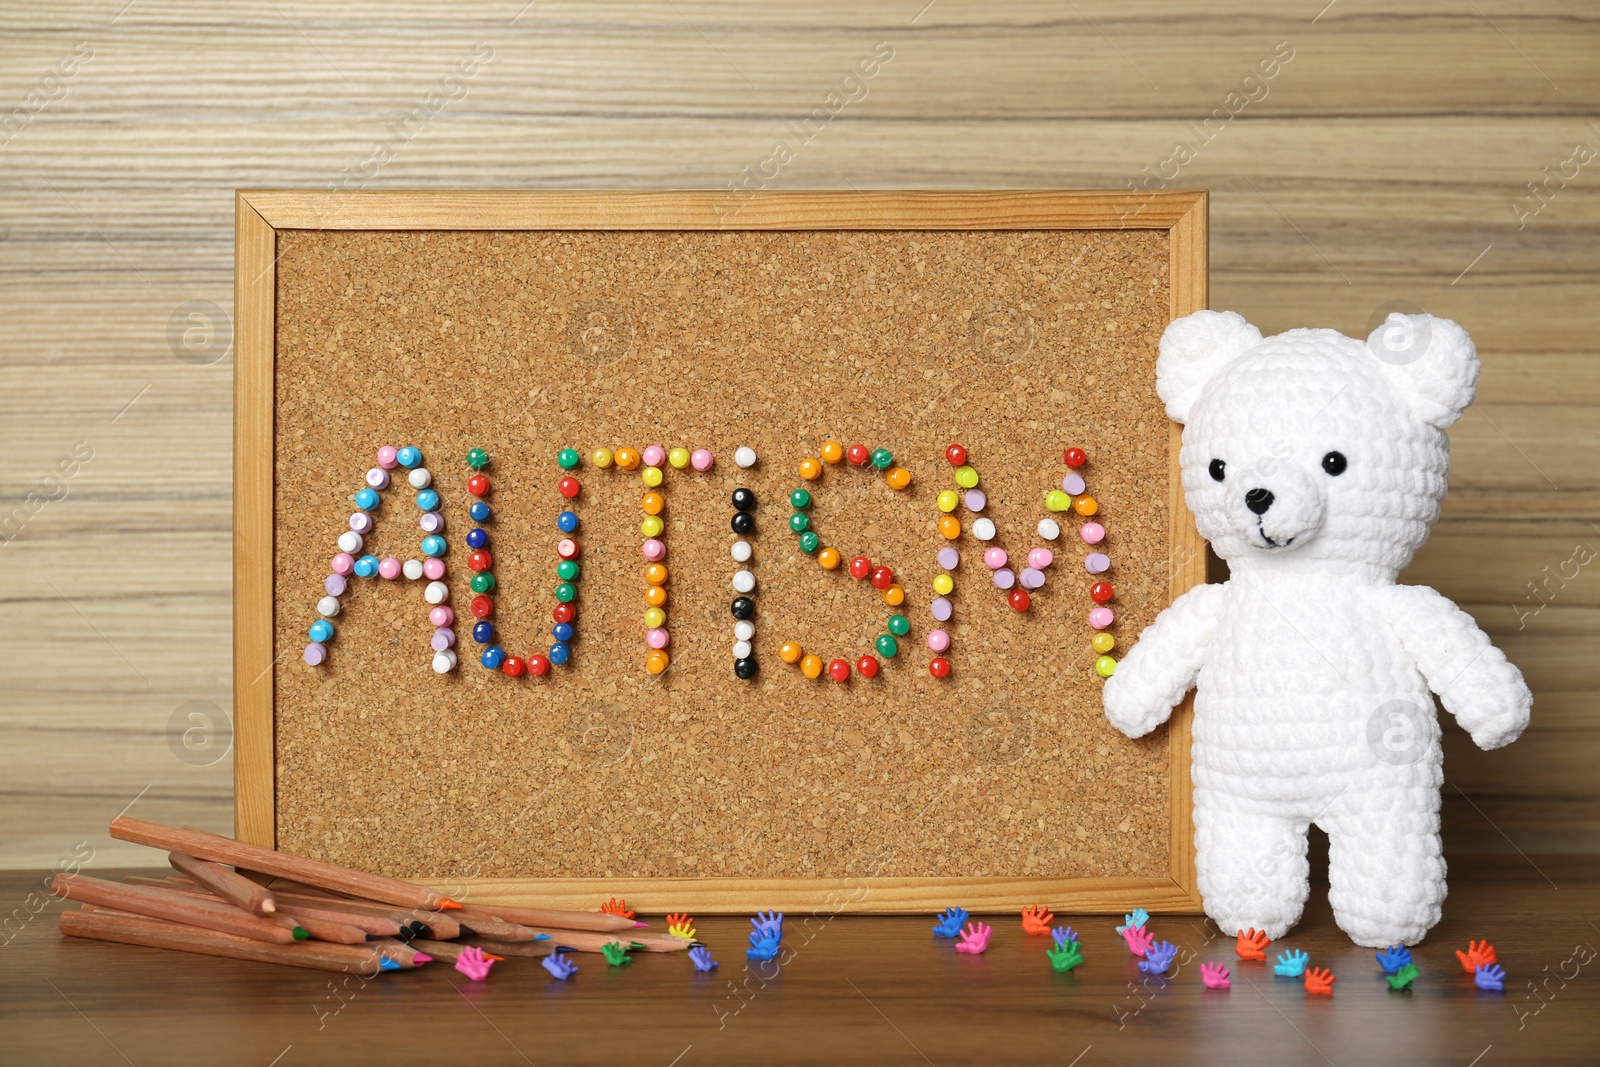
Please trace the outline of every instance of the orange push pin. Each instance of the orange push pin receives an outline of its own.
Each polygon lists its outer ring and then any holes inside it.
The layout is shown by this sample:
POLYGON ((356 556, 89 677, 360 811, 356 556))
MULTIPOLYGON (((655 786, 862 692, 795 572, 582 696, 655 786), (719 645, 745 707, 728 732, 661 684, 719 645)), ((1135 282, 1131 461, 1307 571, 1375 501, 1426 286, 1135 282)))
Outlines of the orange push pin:
POLYGON ((1247 932, 1242 930, 1237 932, 1236 953, 1241 959, 1262 961, 1266 958, 1265 953, 1271 942, 1265 933, 1252 928, 1247 932))
POLYGON ((1023 909, 1021 913, 1021 921, 1024 933, 1033 937, 1049 934, 1054 916, 1045 905, 1035 905, 1023 909))

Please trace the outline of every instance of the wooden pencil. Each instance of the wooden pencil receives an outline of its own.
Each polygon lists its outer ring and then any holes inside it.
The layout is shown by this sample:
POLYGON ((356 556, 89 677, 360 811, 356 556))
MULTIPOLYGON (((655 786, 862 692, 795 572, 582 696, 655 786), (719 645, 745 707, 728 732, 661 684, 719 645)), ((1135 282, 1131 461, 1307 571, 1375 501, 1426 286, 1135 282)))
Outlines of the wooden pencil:
MULTIPOLYGON (((463 950, 471 946, 462 941, 437 941, 425 939, 414 939, 409 943, 412 948, 442 961, 453 963, 463 950)), ((521 949, 534 949, 533 944, 520 944, 515 947, 521 949)), ((543 954, 549 951, 547 947, 541 952, 528 952, 529 955, 543 954)), ((502 956, 506 953, 495 953, 483 948, 487 954, 502 956)), ((476 947, 484 947, 480 944, 476 947)), ((545 945, 549 943, 539 943, 545 945)))
MULTIPOLYGON (((376 937, 395 937, 403 932, 403 924, 393 919, 356 912, 347 912, 319 908, 294 901, 287 904, 296 919, 317 921, 320 925, 331 924, 346 925, 365 935, 376 937)), ((130 876, 123 880, 125 884, 151 886, 189 895, 213 902, 223 902, 219 898, 187 880, 178 881, 130 876)), ((333 940, 338 939, 320 937, 313 928, 302 923, 314 939, 333 940)), ((286 904, 281 897, 279 903, 286 904)))
POLYGON ((269 919, 252 915, 230 904, 209 902, 179 892, 107 881, 82 874, 58 874, 52 881, 52 887, 57 896, 217 931, 279 944, 290 944, 298 939, 294 932, 269 919))
POLYGON ((473 938, 471 943, 483 950, 486 954, 504 957, 508 956, 537 958, 551 955, 555 950, 555 943, 550 941, 540 942, 504 942, 491 939, 473 938))
POLYGON ((539 944, 554 946, 588 952, 599 952, 605 944, 615 942, 636 951, 663 952, 684 951, 693 946, 693 941, 662 935, 628 936, 590 931, 575 931, 550 928, 539 928, 538 932, 549 934, 550 940, 539 944))
POLYGON ((352 914, 368 915, 393 919, 403 927, 416 923, 424 925, 437 939, 450 940, 460 936, 460 924, 451 916, 422 909, 409 910, 378 902, 348 899, 312 891, 275 889, 275 898, 283 908, 307 906, 352 914))
POLYGON ((418 962, 414 959, 420 954, 431 958, 433 954, 425 950, 395 939, 379 939, 369 943, 369 947, 375 949, 388 958, 406 967, 422 966, 428 959, 418 962))
POLYGON ((521 907, 495 904, 478 904, 463 902, 459 916, 470 925, 467 915, 487 916, 518 924, 539 927, 548 926, 571 930, 589 930, 603 932, 615 932, 632 931, 640 926, 635 920, 607 913, 521 907))
MULTIPOLYGON (((378 950, 378 942, 364 940, 358 945, 329 942, 317 942, 314 947, 322 954, 350 960, 359 965, 364 964, 370 957, 370 953, 378 950)), ((169 923, 165 920, 85 903, 82 907, 85 912, 99 913, 127 920, 162 925, 183 925, 169 923)), ((414 953, 407 953, 403 960, 398 957, 393 957, 397 963, 409 967, 421 966, 426 960, 419 962, 413 960, 414 953)), ((205 931, 218 937, 236 940, 249 940, 219 931, 205 931)), ((312 945, 311 940, 297 941, 295 945, 312 945)), ((379 951, 380 956, 388 955, 379 951)))
POLYGON ((464 935, 469 934, 504 942, 531 942, 539 939, 539 932, 533 928, 482 915, 463 916, 459 924, 464 935))
POLYGON ((380 875, 353 870, 323 861, 293 855, 244 843, 191 827, 175 828, 119 815, 110 825, 111 837, 292 880, 349 895, 407 907, 420 907, 432 910, 455 909, 461 905, 429 888, 380 875))
POLYGON ((119 942, 165 949, 329 971, 374 974, 381 970, 381 954, 374 950, 360 950, 323 943, 311 944, 303 942, 284 945, 233 936, 192 926, 96 911, 92 912, 66 910, 59 917, 60 931, 69 936, 119 942), (352 951, 365 952, 359 960, 348 954, 352 951))
POLYGON ((267 915, 276 911, 273 895, 269 889, 222 865, 176 852, 168 854, 170 866, 188 876, 195 882, 244 909, 258 915, 267 915))

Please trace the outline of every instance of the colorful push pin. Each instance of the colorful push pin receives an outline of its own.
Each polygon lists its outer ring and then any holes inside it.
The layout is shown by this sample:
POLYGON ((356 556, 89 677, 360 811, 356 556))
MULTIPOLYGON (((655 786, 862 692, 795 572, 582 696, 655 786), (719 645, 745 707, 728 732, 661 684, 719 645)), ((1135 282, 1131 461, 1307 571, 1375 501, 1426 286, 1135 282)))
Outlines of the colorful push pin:
POLYGON ((742 446, 736 449, 734 458, 736 465, 742 469, 752 468, 756 463, 758 458, 755 450, 747 446, 742 446))
POLYGON ((628 954, 628 949, 619 942, 612 941, 602 944, 602 953, 610 966, 619 967, 631 964, 631 958, 628 954))
POLYGON ((1122 936, 1129 950, 1134 956, 1143 957, 1154 942, 1154 934, 1141 927, 1131 927, 1124 930, 1122 936))
POLYGON ((837 658, 830 662, 827 669, 830 677, 837 682, 847 682, 851 675, 851 666, 848 660, 837 658))
POLYGON ((486 450, 479 448, 472 448, 467 454, 466 459, 468 466, 476 470, 481 469, 489 464, 490 457, 486 450))
POLYGON ((1456 949, 1456 955, 1464 971, 1470 974, 1475 973, 1479 966, 1497 963, 1496 950, 1486 941, 1470 941, 1467 953, 1456 949))
POLYGON ((556 952, 542 960, 542 966, 554 977, 560 980, 565 981, 578 971, 578 965, 572 962, 571 955, 556 952))
POLYGON ((1408 962, 1396 969, 1394 973, 1386 976, 1386 980, 1391 990, 1402 991, 1409 988, 1419 974, 1419 969, 1412 963, 1408 962))
POLYGON ((754 931, 759 932, 766 936, 770 936, 782 940, 784 914, 769 910, 765 912, 760 912, 751 920, 754 931))
POLYGON ((1071 941, 1078 941, 1078 936, 1074 928, 1069 925, 1067 926, 1055 928, 1050 931, 1054 943, 1058 946, 1062 946, 1071 941))
POLYGON ((867 464, 871 457, 870 451, 861 443, 850 445, 846 452, 846 456, 851 464, 859 467, 867 464))
POLYGON ((1199 969, 1202 981, 1207 989, 1227 990, 1231 986, 1229 969, 1221 963, 1208 962, 1201 964, 1199 969))
POLYGON ((601 913, 619 916, 631 920, 637 918, 634 910, 628 908, 625 900, 614 897, 601 905, 599 909, 601 913))
POLYGON ((690 458, 691 465, 696 471, 703 472, 711 470, 715 462, 713 453, 709 450, 701 448, 693 451, 690 458))
POLYGON ((987 947, 993 930, 988 924, 980 923, 969 923, 961 935, 960 940, 956 947, 957 952, 974 955, 983 953, 987 947))
POLYGON ((558 454, 557 458, 559 466, 565 470, 575 469, 581 461, 580 453, 574 448, 569 447, 561 450, 558 454))
POLYGON ((1301 950, 1291 950, 1280 954, 1273 969, 1275 975, 1292 978, 1301 976, 1304 972, 1309 961, 1309 954, 1301 950))
POLYGON ((1076 940, 1068 940, 1064 942, 1058 942, 1048 949, 1046 953, 1054 970, 1058 972, 1069 972, 1083 962, 1081 947, 1076 940))
POLYGON ((967 910, 952 905, 936 916, 938 920, 932 929, 935 936, 943 938, 956 938, 969 917, 967 910))
POLYGON ((718 968, 718 962, 712 958, 709 948, 703 945, 693 947, 688 951, 688 956, 696 971, 703 972, 709 972, 718 968))
POLYGON ((696 931, 693 925, 694 921, 689 915, 679 913, 677 914, 668 914, 666 918, 668 933, 672 936, 691 940, 695 937, 696 931))
POLYGON ((1247 931, 1242 930, 1238 931, 1236 941, 1236 953, 1241 959, 1261 961, 1266 961, 1265 950, 1272 943, 1264 932, 1259 932, 1252 928, 1247 931))
POLYGON ((1162 940, 1149 945, 1145 953, 1145 958, 1138 965, 1140 970, 1152 975, 1162 975, 1169 969, 1177 951, 1177 946, 1169 941, 1162 940))
POLYGON ((1310 968, 1304 974, 1304 987, 1308 993, 1318 995, 1331 995, 1333 984, 1336 980, 1336 976, 1327 968, 1310 968))
POLYGON ((1386 950, 1375 954, 1376 961, 1385 973, 1391 975, 1396 974, 1401 968, 1412 963, 1412 957, 1409 949, 1403 946, 1389 946, 1386 950))
POLYGON ((1021 913, 1021 922, 1024 933, 1030 936, 1041 936, 1050 932, 1050 925, 1054 917, 1047 907, 1042 905, 1033 905, 1023 909, 1021 913))
POLYGON ((863 655, 856 661, 856 671, 865 678, 872 678, 877 676, 880 670, 880 666, 877 660, 869 655, 863 655))
POLYGON ((1503 992, 1503 984, 1505 977, 1505 970, 1495 962, 1478 966, 1474 975, 1474 984, 1479 990, 1493 992, 1503 992))
POLYGON ((481 981, 486 977, 496 961, 495 957, 485 955, 481 948, 474 946, 467 946, 461 950, 454 963, 454 968, 474 981, 481 981))
POLYGON ((945 456, 948 462, 954 467, 964 466, 967 461, 967 452, 963 445, 957 443, 949 445, 945 451, 945 456))
POLYGON ((780 950, 781 944, 779 938, 775 937, 763 936, 758 930, 750 934, 750 946, 747 950, 747 958, 762 961, 773 959, 780 950))
POLYGON ((1124 934, 1129 928, 1142 928, 1147 925, 1150 915, 1144 908, 1136 908, 1131 912, 1126 914, 1124 923, 1116 928, 1118 935, 1124 934))
POLYGON ((1075 469, 1081 467, 1086 461, 1086 454, 1083 449, 1076 447, 1069 447, 1064 454, 1064 461, 1067 466, 1075 469))

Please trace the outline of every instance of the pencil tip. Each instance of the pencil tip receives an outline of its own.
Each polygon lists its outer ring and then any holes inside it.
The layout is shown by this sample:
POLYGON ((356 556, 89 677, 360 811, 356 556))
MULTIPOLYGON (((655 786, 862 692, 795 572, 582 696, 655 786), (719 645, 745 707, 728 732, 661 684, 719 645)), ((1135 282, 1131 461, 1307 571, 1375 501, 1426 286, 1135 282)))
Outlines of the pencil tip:
POLYGON ((439 906, 439 910, 457 910, 461 908, 461 904, 449 898, 442 898, 439 906))
POLYGON ((433 957, 423 953, 418 952, 413 957, 413 963, 420 965, 421 964, 433 961, 433 957))
POLYGON ((543 933, 537 933, 533 939, 535 941, 551 940, 551 935, 543 933))
POLYGON ((293 937, 297 940, 305 940, 310 937, 309 932, 304 928, 297 925, 292 930, 293 937))
POLYGON ((373 941, 380 940, 380 936, 369 933, 365 934, 365 940, 369 941, 373 941))
POLYGON ((270 900, 261 903, 261 909, 264 914, 271 914, 275 913, 275 903, 270 900))
POLYGON ((636 921, 633 928, 637 929, 642 928, 648 928, 650 923, 642 921, 636 921))
POLYGON ((397 962, 387 957, 381 957, 379 961, 380 969, 386 971, 399 970, 401 965, 397 962))

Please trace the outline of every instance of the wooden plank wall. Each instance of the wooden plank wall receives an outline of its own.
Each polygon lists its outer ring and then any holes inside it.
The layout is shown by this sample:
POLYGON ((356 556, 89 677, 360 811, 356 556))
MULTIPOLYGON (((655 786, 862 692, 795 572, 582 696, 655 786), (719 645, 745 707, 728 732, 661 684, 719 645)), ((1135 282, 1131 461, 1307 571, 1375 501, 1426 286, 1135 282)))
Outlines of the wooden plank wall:
POLYGON ((1591 696, 1600 681, 1600 581, 1583 561, 1600 551, 1600 364, 1600 159, 1600 13, 1583 2, 1300 0, 1278 3, 980 0, 789 4, 684 0, 621 3, 248 0, 222 5, 153 0, 0 4, 0 522, 10 522, 0 546, 0 864, 48 865, 89 839, 101 864, 133 858, 104 839, 106 822, 136 798, 138 815, 226 830, 231 823, 226 721, 230 690, 229 513, 233 192, 236 187, 535 188, 873 188, 1124 187, 1144 180, 1212 190, 1212 306, 1240 310, 1268 332, 1310 323, 1363 333, 1377 308, 1401 300, 1464 322, 1485 361, 1479 402, 1454 430, 1455 468, 1446 516, 1408 576, 1461 600, 1525 670, 1538 696, 1533 728, 1514 748, 1483 755, 1453 729, 1448 742, 1446 827, 1453 847, 1542 851, 1600 846, 1600 737, 1591 696), (876 53, 872 78, 851 73, 876 53))

